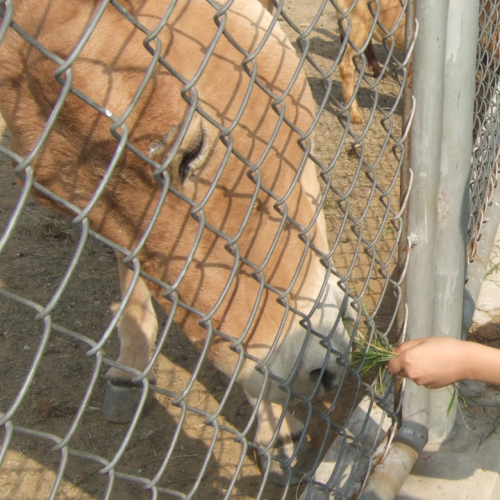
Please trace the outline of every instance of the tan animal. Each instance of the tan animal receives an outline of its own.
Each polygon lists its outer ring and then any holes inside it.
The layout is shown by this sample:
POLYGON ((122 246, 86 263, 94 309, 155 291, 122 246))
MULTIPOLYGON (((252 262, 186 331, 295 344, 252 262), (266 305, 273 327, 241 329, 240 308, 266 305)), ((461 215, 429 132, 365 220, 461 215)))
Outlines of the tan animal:
MULTIPOLYGON (((211 44, 218 32, 213 5, 204 0, 179 0, 165 24, 161 24, 167 5, 159 0, 124 0, 120 3, 141 24, 133 23, 109 4, 86 43, 79 47, 70 69, 57 73, 58 67, 73 52, 101 3, 96 0, 13 0, 15 22, 55 55, 47 57, 10 28, 0 46, 0 109, 12 134, 11 148, 24 157, 31 154, 58 102, 63 101, 55 122, 37 155, 28 159, 36 182, 83 211, 87 206, 89 226, 125 249, 139 249, 140 270, 151 278, 139 278, 118 322, 121 347, 118 363, 135 371, 111 367, 104 416, 113 421, 129 421, 137 405, 133 385, 145 377, 153 384, 156 379, 149 363, 158 328, 150 293, 175 319, 195 346, 218 369, 241 384, 252 405, 261 397, 255 442, 286 462, 292 457, 304 426, 281 406, 288 398, 312 398, 336 387, 347 362, 349 338, 341 320, 348 302, 332 273, 316 170, 308 156, 312 138, 304 136, 312 124, 316 108, 304 74, 295 75, 298 58, 279 26, 275 27, 254 62, 243 62, 264 37, 272 17, 255 0, 236 0, 226 14, 224 29, 242 50, 237 49, 223 32, 213 48, 211 44), (63 98, 63 83, 71 84, 74 91, 63 98), (145 42, 148 33, 158 28, 157 37, 145 42), (79 97, 83 95, 91 100, 92 106, 79 97), (163 202, 162 191, 169 189, 163 202)), ((32 194, 42 206, 74 215, 72 211, 34 188, 32 194)), ((133 272, 118 256, 123 297, 128 291, 133 272)), ((306 439, 293 464, 307 471, 309 452, 306 439)), ((270 474, 275 483, 289 480, 278 464, 270 474)))
POLYGON ((490 64, 498 64, 500 54, 499 43, 500 6, 494 5, 490 0, 481 5, 479 16, 480 44, 486 47, 487 51, 492 55, 483 62, 490 64))
MULTIPOLYGON (((354 93, 355 83, 354 79, 355 69, 353 58, 366 42, 374 25, 373 35, 372 39, 381 42, 385 41, 390 46, 394 39, 395 49, 404 50, 405 36, 405 16, 402 12, 401 0, 337 0, 337 4, 343 13, 347 12, 355 1, 354 6, 348 16, 340 20, 341 30, 351 40, 347 45, 339 67, 345 104, 350 105, 351 121, 356 124, 362 123, 362 116, 354 93), (378 4, 380 7, 376 23, 372 11, 376 12, 378 4), (386 38, 389 33, 394 36, 386 38)), ((368 43, 367 50, 367 58, 370 66, 374 67, 373 55, 370 51, 368 43)))

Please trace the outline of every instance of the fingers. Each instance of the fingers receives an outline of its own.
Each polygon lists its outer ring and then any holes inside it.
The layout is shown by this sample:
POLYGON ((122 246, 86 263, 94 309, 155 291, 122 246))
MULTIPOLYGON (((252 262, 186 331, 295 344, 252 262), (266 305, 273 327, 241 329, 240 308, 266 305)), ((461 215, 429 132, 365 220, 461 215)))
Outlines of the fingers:
POLYGON ((405 378, 407 376, 404 372, 405 364, 405 358, 400 356, 408 350, 416 347, 426 340, 424 339, 417 339, 415 340, 411 340, 403 343, 395 350, 396 356, 389 361, 388 365, 388 369, 391 374, 400 376, 405 378))
POLYGON ((402 354, 402 353, 411 348, 415 347, 420 344, 421 344, 427 340, 426 338, 420 338, 422 339, 418 339, 407 341, 402 344, 398 347, 396 348, 395 353, 398 355, 402 354))
POLYGON ((396 356, 392 358, 388 364, 388 371, 392 374, 404 378, 408 378, 414 381, 418 385, 422 385, 428 388, 437 388, 442 387, 460 379, 455 372, 457 363, 453 360, 457 357, 453 353, 457 350, 457 346, 464 347, 453 339, 437 337, 432 337, 408 341, 404 343, 395 350, 396 356), (442 349, 444 345, 447 349, 442 349), (437 355, 440 351, 441 355, 437 355))
POLYGON ((394 375, 397 375, 404 378, 408 378, 408 375, 405 371, 406 366, 407 362, 407 356, 402 356, 407 350, 413 349, 428 341, 430 338, 423 338, 407 341, 402 344, 395 350, 396 356, 389 361, 388 368, 389 372, 394 375))

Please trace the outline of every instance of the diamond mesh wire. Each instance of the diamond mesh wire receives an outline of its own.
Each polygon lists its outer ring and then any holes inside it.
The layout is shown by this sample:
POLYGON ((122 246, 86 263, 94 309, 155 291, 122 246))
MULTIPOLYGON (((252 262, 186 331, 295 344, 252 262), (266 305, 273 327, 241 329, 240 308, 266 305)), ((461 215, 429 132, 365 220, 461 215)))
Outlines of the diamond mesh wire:
POLYGON ((336 498, 350 498, 358 492, 369 467, 376 461, 375 448, 400 409, 392 401, 393 381, 350 362, 352 344, 359 336, 393 345, 405 326, 395 320, 403 305, 400 287, 405 272, 397 267, 398 247, 404 238, 403 217, 407 192, 400 193, 406 135, 412 120, 402 116, 402 96, 408 73, 408 58, 401 53, 405 3, 393 2, 390 17, 385 2, 371 1, 363 8, 369 22, 361 25, 357 3, 319 0, 308 3, 286 0, 268 6, 273 18, 254 6, 252 22, 243 2, 173 1, 158 8, 158 2, 102 2, 33 4, 3 0, 1 5, 0 58, 22 38, 26 41, 11 64, 28 77, 51 76, 35 89, 32 107, 1 109, 9 122, 25 132, 23 144, 16 144, 5 126, 2 137, 0 313, 3 338, 0 412, 3 433, 1 489, 8 498, 226 498, 236 494, 243 498, 308 498, 314 489, 333 492, 336 498), (115 332, 143 279, 157 291, 158 336, 148 365, 134 368, 116 361, 120 350, 115 332), (321 262, 327 280, 332 275, 342 301, 326 332, 316 331, 311 320, 327 284, 324 278, 311 306, 294 300, 295 288, 306 273, 312 255, 321 262), (107 369, 116 367, 138 391, 137 409, 128 424, 107 423, 103 415, 107 369), (300 483, 291 472, 297 453, 278 456, 288 415, 287 410, 305 426, 291 437, 304 450, 309 440, 308 462, 299 466, 300 483), (273 358, 287 338, 287 316, 298 314, 305 340, 295 344, 286 376, 275 372, 273 358), (259 409, 265 407, 271 381, 279 383, 282 403, 267 441, 257 440, 259 409), (353 101, 344 98, 339 73, 345 50, 353 47, 355 93, 361 109, 362 123, 353 123, 353 101), (306 343, 316 340, 324 347, 312 391, 303 392, 294 383, 307 359, 306 343), (305 215, 296 200, 311 161, 321 183, 313 214, 305 215), (269 316, 278 316, 277 327, 259 353, 252 346, 253 330, 269 316), (278 29, 293 42, 294 64, 276 57, 278 29), (340 369, 335 388, 322 393, 320 379, 336 358, 340 369), (244 370, 250 360, 261 384, 249 405, 242 388, 253 375, 244 370), (238 280, 247 282, 252 306, 240 307, 233 288, 238 280), (124 257, 131 278, 120 291, 114 252, 124 257), (182 259, 162 259, 160 247, 167 241, 175 257, 175 245, 187 247, 182 259), (312 107, 297 87, 305 80, 312 90, 313 116, 296 120, 312 107), (213 254, 225 264, 207 280, 192 270, 209 270, 213 254), (314 229, 325 214, 327 246, 318 245, 314 229), (334 454, 332 467, 322 475, 314 474, 327 450, 334 454), (84 146, 59 148, 53 138, 67 134, 84 146), (294 163, 275 167, 269 157, 279 158, 295 147, 294 163), (123 181, 121 170, 132 164, 142 168, 135 180, 123 181), (140 58, 127 57, 125 44, 140 40, 140 58), (196 157, 207 152, 215 166, 207 175, 196 157), (283 465, 282 485, 271 484, 275 463, 283 465), (119 229, 109 230, 107 219, 120 207, 119 229), (342 320, 349 331, 349 344, 338 343, 342 320), (293 269, 286 283, 279 282, 280 266, 293 269), (22 124, 43 121, 32 137, 22 124), (201 121, 213 140, 192 132, 201 121), (45 164, 57 173, 52 180, 40 173, 45 164), (166 128, 168 110, 177 119, 175 128, 166 128), (236 187, 246 182, 242 210, 236 187), (94 188, 90 195, 81 194, 80 187, 89 181, 94 188), (231 187, 226 178, 237 167, 239 174, 231 187), (360 420, 355 410, 363 397, 365 412, 360 420), (117 97, 115 90, 128 81, 128 92, 117 97), (42 28, 25 24, 29 18, 41 20, 42 28), (273 233, 260 230, 271 219, 273 233), (182 23, 196 14, 196 26, 182 23), (256 117, 258 129, 244 128, 256 117), (53 211, 40 209, 31 196, 53 211), (159 85, 166 74, 171 86, 159 85), (154 194, 145 196, 141 182, 154 194), (148 127, 137 127, 145 115, 148 127), (156 379, 148 377, 154 364, 156 379), (187 189, 197 181, 198 191, 187 189))
POLYGON ((474 146, 472 157, 469 216, 468 250, 469 262, 474 260, 483 225, 488 220, 487 209, 492 202, 493 192, 497 184, 498 164, 498 132, 499 128, 498 113, 498 89, 499 83, 498 46, 499 42, 498 38, 499 18, 498 13, 499 1, 480 1, 479 36, 477 59, 475 109, 474 111, 474 146))

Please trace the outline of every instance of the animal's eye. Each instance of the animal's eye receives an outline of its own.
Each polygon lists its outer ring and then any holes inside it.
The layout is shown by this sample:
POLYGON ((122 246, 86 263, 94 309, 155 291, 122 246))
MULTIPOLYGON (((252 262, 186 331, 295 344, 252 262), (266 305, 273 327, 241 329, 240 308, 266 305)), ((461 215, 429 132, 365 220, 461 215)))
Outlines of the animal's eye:
POLYGON ((194 169, 192 164, 199 156, 203 149, 205 140, 204 135, 201 130, 196 139, 191 146, 191 148, 185 152, 180 163, 179 168, 179 174, 182 184, 191 176, 194 169))

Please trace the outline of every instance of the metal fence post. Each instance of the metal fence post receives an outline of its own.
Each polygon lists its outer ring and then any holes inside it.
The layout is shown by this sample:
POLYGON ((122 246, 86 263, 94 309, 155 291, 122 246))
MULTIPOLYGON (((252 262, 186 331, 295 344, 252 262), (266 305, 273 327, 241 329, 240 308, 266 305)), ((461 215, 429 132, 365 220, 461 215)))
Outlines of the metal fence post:
MULTIPOLYGON (((412 248, 407 276, 408 330, 409 338, 436 336, 461 337, 462 300, 465 266, 465 254, 467 225, 468 187, 472 138, 475 62, 478 4, 477 0, 452 0, 445 2, 417 1, 417 15, 419 30, 414 59, 414 94, 417 104, 412 133, 412 152, 411 165, 414 177, 409 209, 409 232, 412 248)), ((435 391, 429 391, 409 383, 405 395, 405 418, 424 424, 429 424, 429 441, 439 442, 449 436, 455 421, 456 409, 448 415, 446 409, 450 402, 451 394, 447 388, 435 391)))
MULTIPOLYGON (((408 267, 406 285, 406 296, 408 308, 408 340, 432 335, 434 328, 435 262, 437 197, 441 151, 442 105, 444 94, 444 74, 446 22, 449 2, 435 2, 431 0, 420 0, 416 6, 416 13, 419 29, 419 33, 415 47, 413 67, 414 72, 413 93, 416 103, 411 142, 411 168, 413 172, 413 184, 409 203, 408 230, 411 246, 411 256, 408 267)), ((407 381, 403 402, 405 418, 429 428, 430 393, 424 388, 416 386, 413 382, 407 381)))
MULTIPOLYGON (((449 4, 446 49, 441 157, 438 201, 436 251, 436 269, 435 324, 432 335, 461 338, 463 295, 463 287, 465 276, 469 198, 470 162, 474 109, 476 58, 479 4, 478 0, 451 0, 449 4)), ((431 406, 430 439, 439 441, 445 439, 452 429, 455 419, 455 415, 448 416, 446 410, 450 403, 451 392, 445 388, 439 391, 431 391, 431 406)))

